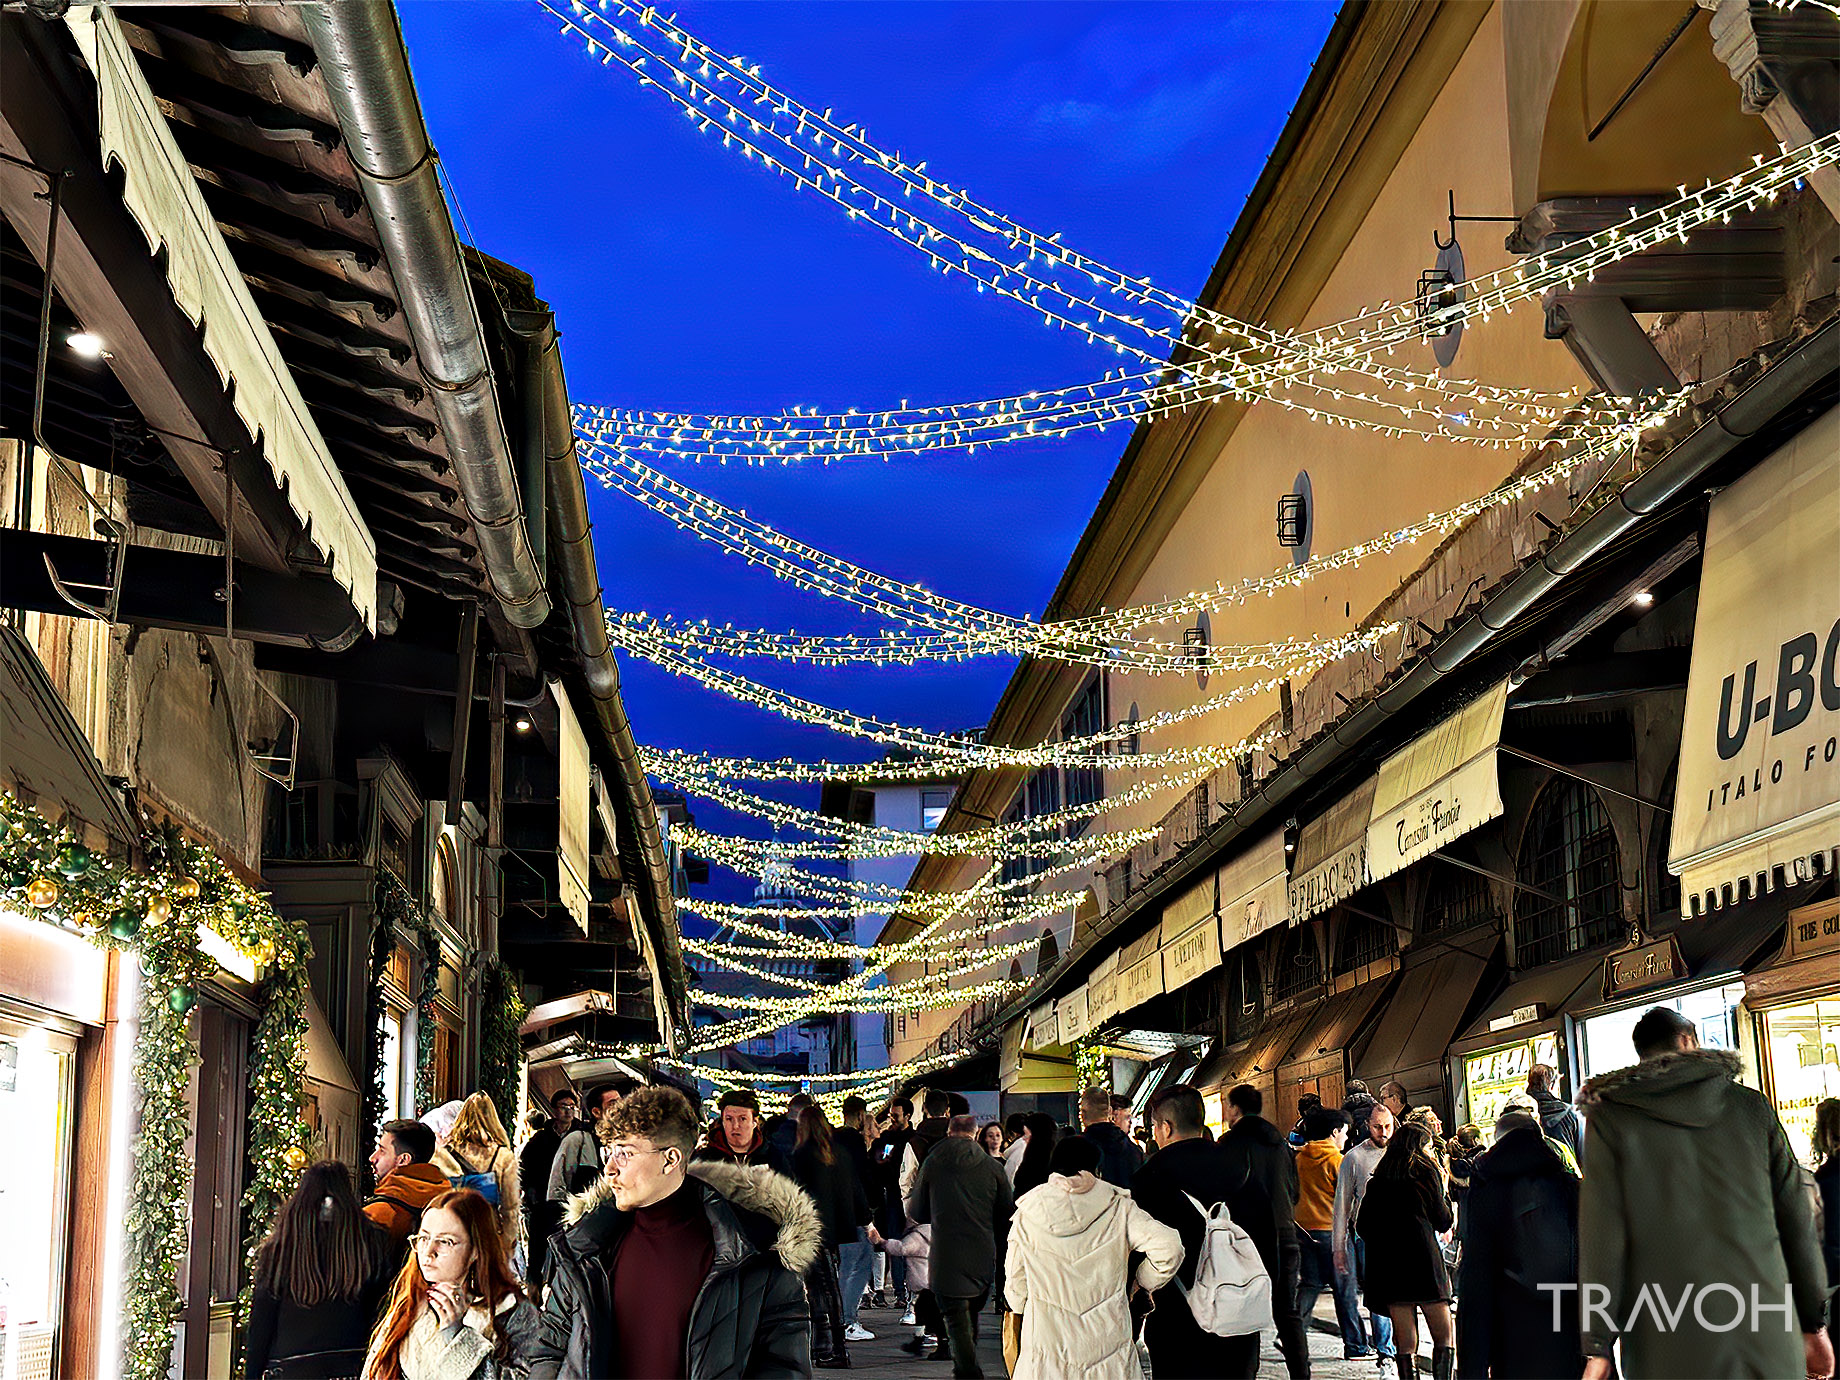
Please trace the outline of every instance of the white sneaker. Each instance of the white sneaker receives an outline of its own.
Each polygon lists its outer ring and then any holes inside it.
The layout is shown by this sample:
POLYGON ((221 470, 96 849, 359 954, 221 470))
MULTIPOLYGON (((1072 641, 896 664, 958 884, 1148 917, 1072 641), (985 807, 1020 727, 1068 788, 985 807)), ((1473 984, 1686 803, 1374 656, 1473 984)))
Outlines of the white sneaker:
POLYGON ((1382 1356, 1378 1360, 1378 1380, 1399 1380, 1399 1371, 1395 1358, 1382 1356))
POLYGON ((844 1336, 847 1341, 854 1342, 863 1342, 875 1339, 875 1334, 862 1327, 860 1324, 852 1323, 844 1330, 844 1336))
POLYGON ((917 1326, 917 1321, 913 1308, 910 1306, 905 1312, 901 1319, 901 1325, 910 1327, 917 1326))

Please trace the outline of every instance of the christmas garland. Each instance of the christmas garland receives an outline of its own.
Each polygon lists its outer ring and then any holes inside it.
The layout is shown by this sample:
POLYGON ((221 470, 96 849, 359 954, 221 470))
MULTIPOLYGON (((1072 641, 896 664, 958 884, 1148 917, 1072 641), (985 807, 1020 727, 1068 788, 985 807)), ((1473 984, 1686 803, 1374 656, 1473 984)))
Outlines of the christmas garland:
POLYGON ((516 975, 495 955, 485 961, 481 988, 482 1026, 480 1061, 480 1085, 500 1111, 508 1132, 515 1136, 522 1109, 518 1101, 519 1073, 522 1055, 519 1027, 527 1012, 516 975))
POLYGON ((383 980, 395 942, 395 907, 407 901, 407 892, 388 873, 380 873, 375 890, 375 904, 368 969, 367 1019, 371 1045, 368 1077, 362 1101, 360 1131, 366 1160, 362 1173, 366 1193, 375 1188, 375 1180, 368 1162, 383 1120, 386 1103, 384 1084, 384 1011, 383 980))
POLYGON ((1093 1037, 1076 1042, 1074 1053, 1078 1087, 1082 1089, 1090 1087, 1103 1087, 1109 1091, 1111 1087, 1111 1061, 1103 1044, 1093 1037))
POLYGON ((426 1115, 435 1104, 434 1078, 434 1057, 439 1019, 436 1004, 438 989, 439 941, 432 920, 418 908, 411 913, 410 927, 416 933, 418 946, 423 957, 421 982, 417 1002, 417 1027, 415 1081, 416 1115, 426 1115))
POLYGON ((133 1140, 125 1216, 126 1268, 121 1311, 122 1374, 130 1380, 161 1380, 170 1370, 173 1326, 179 1311, 178 1267, 188 1245, 187 1211, 193 1166, 183 1150, 188 1121, 184 1093, 197 1058, 188 1020, 200 984, 217 971, 217 963, 200 949, 200 932, 207 929, 271 971, 252 1051, 251 1186, 243 1200, 249 1242, 260 1241, 305 1157, 300 1102, 304 1072, 306 930, 278 916, 264 896, 243 883, 216 854, 168 826, 146 821, 146 869, 138 872, 92 853, 72 830, 53 825, 9 792, 0 791, 0 897, 14 910, 137 957, 143 978, 133 1061, 138 1130, 133 1140))

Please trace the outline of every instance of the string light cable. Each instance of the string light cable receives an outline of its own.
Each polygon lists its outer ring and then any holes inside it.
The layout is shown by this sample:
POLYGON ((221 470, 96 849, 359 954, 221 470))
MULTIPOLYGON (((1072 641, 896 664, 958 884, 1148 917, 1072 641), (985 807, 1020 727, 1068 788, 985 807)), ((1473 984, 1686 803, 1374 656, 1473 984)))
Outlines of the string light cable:
MULTIPOLYGON (((1139 629, 1247 602, 1251 598, 1300 585, 1324 573, 1356 565, 1372 555, 1450 531, 1490 508, 1512 503, 1590 463, 1624 451, 1684 409, 1691 399, 1683 394, 1634 415, 1614 436, 1561 453, 1546 465, 1496 486, 1482 495, 1360 544, 1261 576, 1218 585, 1169 600, 1044 624, 951 600, 921 586, 882 576, 791 537, 633 460, 611 461, 595 447, 583 452, 583 468, 691 534, 725 548, 792 585, 913 626, 997 640, 1014 654, 1051 655, 1117 645, 1139 629)), ((626 636, 612 621, 609 635, 626 636)))
MULTIPOLYGON (((959 661, 981 656, 1014 654, 1015 635, 974 632, 943 634, 907 628, 884 629, 871 634, 811 634, 739 628, 702 621, 687 622, 644 612, 608 613, 623 626, 622 637, 704 658, 721 655, 794 662, 830 667, 861 664, 908 666, 930 661, 959 661)), ((1182 644, 1128 641, 1121 644, 1077 649, 1055 645, 1047 654, 1056 659, 1151 674, 1230 674, 1241 670, 1292 666, 1303 656, 1321 656, 1329 660, 1363 649, 1385 634, 1371 628, 1335 637, 1306 635, 1280 642, 1193 647, 1182 644)))
POLYGON ((968 768, 1019 767, 1034 768, 1051 766, 1151 770, 1199 764, 1225 765, 1265 745, 1263 740, 1249 738, 1231 747, 1209 744, 1115 755, 1102 753, 1105 747, 1275 691, 1289 677, 1271 677, 1248 683, 1201 701, 1091 733, 1028 747, 987 744, 966 736, 937 733, 815 703, 694 659, 640 644, 622 644, 652 664, 742 702, 795 721, 884 744, 896 745, 968 768))
MULTIPOLYGON (((1017 264, 1005 264, 980 247, 885 198, 847 171, 850 160, 896 176, 905 198, 916 189, 941 209, 959 212, 978 233, 1028 251, 1025 264, 1038 260, 1075 269, 1095 287, 1157 306, 1243 343, 1228 351, 1189 342, 1217 359, 1252 368, 1270 367, 1264 356, 1279 355, 1288 373, 1307 379, 1329 367, 1373 372, 1372 356, 1478 315, 1484 319, 1555 286, 1594 276, 1598 269, 1774 197, 1782 188, 1840 156, 1840 133, 1823 137, 1699 191, 1639 214, 1624 222, 1472 281, 1462 298, 1424 312, 1415 301, 1363 311, 1343 322, 1301 333, 1283 333, 1202 309, 1058 245, 1058 238, 1035 235, 863 139, 855 126, 838 126, 757 81, 759 68, 719 55, 649 7, 613 0, 607 3, 642 28, 656 27, 682 55, 681 62, 576 2, 573 19, 546 0, 538 1, 605 64, 616 61, 681 106, 701 131, 719 130, 725 144, 839 205, 852 221, 861 220, 920 249, 942 273, 955 269, 1088 338, 1155 363, 1158 357, 1101 332, 1108 326, 1132 329, 1163 345, 1184 343, 1180 335, 1086 298, 1017 264), (1039 300, 1044 293, 1095 313, 1098 326, 1074 321, 1039 300), (735 83, 756 109, 749 111, 700 78, 735 83), (802 132, 846 162, 840 168, 796 142, 802 132), (748 136, 774 141, 801 163, 802 173, 748 136), (589 33, 582 22, 600 22, 616 40, 611 46, 589 33), (790 136, 772 122, 775 115, 796 117, 798 127, 790 136), (646 74, 646 64, 657 64, 670 80, 661 82, 646 74), (932 246, 950 246, 961 255, 955 263, 932 246)), ((1476 397, 1480 385, 1389 367, 1389 380, 1450 397, 1476 397)))

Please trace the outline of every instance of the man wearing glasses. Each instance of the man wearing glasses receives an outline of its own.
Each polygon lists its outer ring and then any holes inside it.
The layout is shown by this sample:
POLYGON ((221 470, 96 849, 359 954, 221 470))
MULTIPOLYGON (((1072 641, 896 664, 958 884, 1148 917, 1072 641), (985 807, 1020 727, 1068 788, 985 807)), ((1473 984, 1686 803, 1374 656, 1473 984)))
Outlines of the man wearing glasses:
POLYGON ((543 1322, 530 1373, 532 1380, 588 1380, 588 1376, 632 1380, 711 1374, 768 1377, 806 1376, 811 1372, 809 1311, 802 1277, 822 1248, 823 1230, 816 1208, 792 1180, 767 1167, 689 1161, 701 1125, 688 1099, 673 1088, 653 1087, 634 1092, 611 1109, 599 1126, 607 1156, 603 1178, 568 1202, 565 1227, 552 1240, 543 1322))

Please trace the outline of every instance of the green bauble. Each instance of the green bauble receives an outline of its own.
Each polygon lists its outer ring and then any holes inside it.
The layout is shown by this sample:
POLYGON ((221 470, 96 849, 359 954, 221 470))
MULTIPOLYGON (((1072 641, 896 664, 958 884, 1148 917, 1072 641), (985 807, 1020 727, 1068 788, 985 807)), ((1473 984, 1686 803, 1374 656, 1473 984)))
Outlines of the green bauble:
POLYGON ((79 843, 72 842, 65 845, 58 852, 56 863, 57 871, 69 880, 75 880, 89 871, 94 860, 89 849, 79 843))
POLYGON ((230 907, 233 917, 240 921, 247 918, 249 908, 246 902, 240 899, 232 902, 230 907))
POLYGON ((195 990, 187 984, 178 984, 168 991, 167 1001, 170 1008, 175 1014, 183 1016, 188 1013, 196 1003, 197 998, 195 990))
POLYGON ((109 933, 118 940, 127 941, 133 940, 139 932, 142 922, 141 916, 130 908, 120 908, 111 914, 108 924, 109 933))
POLYGON ((29 867, 15 866, 6 868, 3 876, 4 884, 10 888, 22 888, 30 882, 35 874, 29 867))

